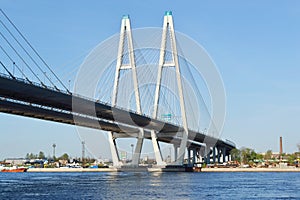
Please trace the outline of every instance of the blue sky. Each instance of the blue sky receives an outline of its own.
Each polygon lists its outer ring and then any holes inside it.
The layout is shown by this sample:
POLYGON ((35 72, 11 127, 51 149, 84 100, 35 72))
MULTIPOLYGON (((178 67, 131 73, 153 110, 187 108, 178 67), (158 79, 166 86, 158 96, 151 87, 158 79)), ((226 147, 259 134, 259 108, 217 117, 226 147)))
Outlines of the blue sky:
MULTIPOLYGON (((130 14, 133 28, 146 27, 161 27, 163 14, 167 10, 173 10, 176 30, 188 35, 204 47, 217 65, 222 76, 226 90, 227 100, 227 114, 222 137, 232 139, 239 147, 244 146, 253 148, 257 151, 264 152, 269 149, 278 152, 279 136, 283 136, 284 150, 288 152, 296 151, 296 144, 300 142, 299 132, 300 128, 300 79, 300 1, 248 1, 247 3, 239 1, 162 1, 157 0, 151 1, 84 1, 84 3, 74 3, 74 1, 22 1, 0 0, 1 7, 27 38, 60 76, 64 77, 76 69, 88 52, 100 42, 119 31, 120 21, 123 14, 130 14)), ((22 157, 27 152, 37 152, 41 150, 48 155, 52 154, 52 143, 57 143, 57 154, 68 152, 74 156, 81 154, 80 141, 74 127, 32 119, 0 114, 0 159, 7 157, 22 157)), ((108 147, 104 145, 104 151, 99 154, 103 157, 109 156, 108 147)))

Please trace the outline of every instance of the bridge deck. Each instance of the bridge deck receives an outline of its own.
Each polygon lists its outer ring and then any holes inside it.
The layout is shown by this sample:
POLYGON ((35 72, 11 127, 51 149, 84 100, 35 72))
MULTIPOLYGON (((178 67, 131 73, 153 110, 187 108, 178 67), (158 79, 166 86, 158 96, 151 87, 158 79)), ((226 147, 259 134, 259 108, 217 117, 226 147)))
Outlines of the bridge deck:
MULTIPOLYGON (((183 131, 183 128, 173 124, 168 123, 148 117, 149 116, 140 115, 134 112, 115 107, 111 107, 110 105, 98 102, 76 95, 69 94, 27 83, 22 80, 14 80, 6 77, 0 76, 0 96, 6 98, 24 102, 27 102, 25 104, 21 104, 5 101, 2 99, 0 103, 0 111, 9 113, 19 109, 20 111, 14 114, 28 116, 32 115, 32 117, 61 122, 63 123, 74 124, 78 121, 78 125, 94 128, 101 126, 102 129, 119 133, 137 133, 138 128, 144 128, 147 133, 145 134, 146 138, 150 138, 149 130, 154 130, 158 132, 158 140, 169 143, 173 141, 179 142, 181 138, 177 136, 183 131), (74 122, 73 114, 78 114, 88 116, 91 118, 82 117, 75 115, 76 119, 74 122), (39 106, 32 107, 32 104, 39 106), (92 118, 98 118, 96 120, 92 118), (47 109, 44 108, 46 105, 47 109), (59 109, 60 111, 55 111, 59 109)), ((229 150, 235 148, 235 145, 230 142, 224 141, 189 129, 189 140, 201 143, 205 142, 207 144, 217 145, 221 147, 225 147, 229 150)))

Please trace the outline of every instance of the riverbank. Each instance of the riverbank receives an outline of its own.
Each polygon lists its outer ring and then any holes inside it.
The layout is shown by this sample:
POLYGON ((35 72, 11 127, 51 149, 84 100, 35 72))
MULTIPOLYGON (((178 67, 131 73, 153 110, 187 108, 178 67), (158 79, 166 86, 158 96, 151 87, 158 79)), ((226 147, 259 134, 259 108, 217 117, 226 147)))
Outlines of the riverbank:
POLYGON ((30 168, 26 171, 29 172, 117 172, 117 169, 113 168, 30 168))
MULTIPOLYGON (((202 167, 201 172, 300 172, 300 168, 203 168, 202 167)), ((115 168, 31 168, 26 171, 28 172, 117 172, 119 171, 115 168)))
POLYGON ((203 168, 202 167, 201 172, 300 172, 300 168, 203 168))

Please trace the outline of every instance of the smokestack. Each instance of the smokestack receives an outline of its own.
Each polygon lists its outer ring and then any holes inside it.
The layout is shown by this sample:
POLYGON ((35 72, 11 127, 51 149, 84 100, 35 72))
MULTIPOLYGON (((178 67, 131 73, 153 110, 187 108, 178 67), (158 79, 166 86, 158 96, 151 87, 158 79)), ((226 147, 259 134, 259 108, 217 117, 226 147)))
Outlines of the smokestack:
POLYGON ((279 151, 280 155, 281 156, 283 152, 282 140, 282 137, 280 135, 280 153, 279 151))

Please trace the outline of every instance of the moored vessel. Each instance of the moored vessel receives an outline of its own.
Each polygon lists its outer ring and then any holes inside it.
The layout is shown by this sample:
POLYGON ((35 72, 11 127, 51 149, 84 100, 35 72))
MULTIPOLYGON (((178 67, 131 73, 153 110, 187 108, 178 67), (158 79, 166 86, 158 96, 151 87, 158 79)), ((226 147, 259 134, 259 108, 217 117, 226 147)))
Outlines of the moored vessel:
POLYGON ((27 170, 27 168, 23 167, 6 167, 2 169, 1 172, 26 172, 27 170))

